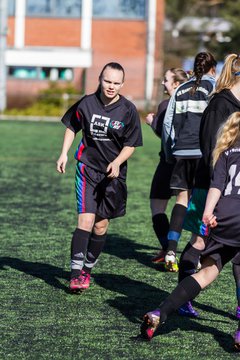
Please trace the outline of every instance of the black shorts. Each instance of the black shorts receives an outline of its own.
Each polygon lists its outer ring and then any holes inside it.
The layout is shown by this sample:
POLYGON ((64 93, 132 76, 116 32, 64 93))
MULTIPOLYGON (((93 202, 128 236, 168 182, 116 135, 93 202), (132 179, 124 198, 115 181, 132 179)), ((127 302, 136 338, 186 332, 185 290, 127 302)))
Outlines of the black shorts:
POLYGON ((216 241, 210 238, 207 243, 206 249, 202 252, 201 257, 201 258, 210 257, 216 262, 217 267, 219 271, 220 272, 224 266, 226 264, 234 258, 236 254, 240 251, 240 248, 230 246, 220 243, 216 242, 216 241))
POLYGON ((239 251, 234 257, 232 260, 232 263, 236 265, 240 265, 240 248, 239 251))
POLYGON ((104 219, 111 219, 125 215, 126 210, 127 192, 127 187, 125 181, 119 178, 111 179, 107 177, 105 173, 100 172, 80 162, 79 161, 76 165, 75 185, 77 204, 77 210, 78 214, 87 213, 92 213, 97 215, 104 219))
POLYGON ((193 189, 194 186, 196 169, 198 165, 200 159, 198 158, 191 158, 193 159, 185 158, 177 158, 176 156, 176 162, 173 171, 170 183, 170 188, 176 190, 189 190, 193 189))
POLYGON ((150 195, 150 199, 170 199, 173 194, 172 195, 172 191, 170 188, 170 181, 172 173, 174 166, 174 164, 170 164, 161 158, 159 163, 154 174, 151 186, 150 195))

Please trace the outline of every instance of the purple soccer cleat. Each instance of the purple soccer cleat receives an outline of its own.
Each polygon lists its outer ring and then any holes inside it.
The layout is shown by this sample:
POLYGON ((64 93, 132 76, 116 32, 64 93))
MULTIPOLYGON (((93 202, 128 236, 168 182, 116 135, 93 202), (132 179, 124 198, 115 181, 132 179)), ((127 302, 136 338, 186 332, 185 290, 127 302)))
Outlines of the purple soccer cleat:
POLYGON ((179 315, 189 317, 195 317, 195 318, 199 316, 199 314, 193 307, 190 301, 188 301, 188 302, 182 305, 178 310, 179 315))

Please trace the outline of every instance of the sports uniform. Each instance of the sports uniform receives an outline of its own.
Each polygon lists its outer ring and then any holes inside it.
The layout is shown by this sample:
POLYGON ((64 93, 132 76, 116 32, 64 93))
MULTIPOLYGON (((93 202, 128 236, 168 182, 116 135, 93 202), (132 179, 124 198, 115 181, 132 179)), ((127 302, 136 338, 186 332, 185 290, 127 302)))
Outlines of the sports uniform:
POLYGON ((174 143, 172 149, 172 154, 177 160, 170 183, 170 187, 173 189, 178 189, 185 190, 192 189, 193 185, 193 181, 198 161, 197 159, 201 158, 201 153, 199 141, 199 131, 202 114, 207 106, 209 101, 209 94, 213 91, 215 83, 215 77, 208 75, 203 75, 200 83, 195 92, 192 96, 189 94, 195 82, 195 78, 181 85, 177 90, 175 96, 176 105, 175 106, 175 112, 173 117, 174 137, 174 143))
POLYGON ((70 292, 81 292, 89 288, 92 269, 96 264, 105 244, 109 220, 125 214, 127 195, 126 179, 127 171, 127 161, 133 153, 135 147, 142 145, 141 125, 138 113, 135 106, 123 96, 119 94, 120 90, 124 83, 125 72, 122 66, 114 61, 104 66, 99 76, 99 84, 96 93, 85 96, 71 107, 63 117, 62 121, 66 127, 61 153, 57 163, 57 172, 65 173, 69 150, 77 133, 82 129, 82 138, 75 154, 77 160, 75 182, 78 218, 77 226, 73 234, 71 244, 71 268, 69 288, 70 292))
POLYGON ((195 187, 190 201, 184 223, 183 228, 196 234, 201 235, 200 231, 202 216, 205 205, 205 201, 210 184, 212 173, 212 152, 214 148, 216 140, 216 135, 220 125, 226 121, 229 115, 236 111, 240 111, 240 102, 234 96, 230 90, 223 90, 219 93, 216 93, 211 100, 202 117, 200 128, 200 146, 202 154, 202 158, 200 159, 198 167, 196 171, 195 187))
POLYGON ((240 246, 240 241, 239 237, 240 229, 240 215, 239 211, 240 199, 240 195, 239 191, 240 185, 238 180, 240 175, 240 142, 232 148, 221 154, 214 168, 213 177, 211 183, 210 188, 216 188, 220 190, 222 194, 214 211, 214 215, 216 216, 218 225, 210 231, 210 239, 211 239, 202 255, 203 257, 208 256, 212 257, 216 261, 219 271, 221 271, 223 266, 234 257, 234 255, 238 253, 240 246))
POLYGON ((124 215, 126 206, 127 194, 126 180, 127 168, 127 162, 123 163, 120 168, 120 173, 117 179, 108 179, 106 171, 108 164, 112 162, 118 155, 124 146, 136 147, 142 145, 142 140, 140 120, 135 106, 123 96, 116 102, 105 107, 100 98, 99 92, 83 97, 79 102, 73 105, 70 111, 62 118, 62 122, 75 133, 82 131, 83 136, 75 155, 77 161, 76 170, 76 186, 77 208, 78 213, 94 213, 103 218, 109 219, 124 215))
MULTIPOLYGON (((239 177, 240 179, 240 141, 232 147, 221 154, 214 167, 213 176, 210 187, 221 191, 221 195, 214 210, 214 214, 217 218, 217 226, 211 229, 210 240, 202 257, 212 258, 217 266, 219 273, 225 264, 231 260, 233 256, 237 254, 240 248, 240 241, 239 237, 240 227, 240 216, 239 212, 240 196, 239 190, 240 186, 239 177)), ((160 304, 159 308, 149 312, 144 316, 144 320, 141 326, 141 336, 150 341, 158 327, 167 320, 168 315, 199 294, 201 290, 213 281, 212 274, 209 279, 210 272, 215 271, 212 266, 205 263, 206 267, 195 276, 189 276, 183 279, 167 298, 160 304), (205 285, 201 286, 203 278, 205 285)), ((239 336, 240 330, 238 330, 235 336, 235 342, 239 350, 239 336)))
POLYGON ((191 92, 196 82, 196 76, 178 87, 168 108, 174 109, 172 124, 167 124, 164 118, 164 128, 171 129, 168 133, 172 138, 172 154, 175 159, 175 163, 170 182, 170 188, 177 191, 177 201, 172 210, 169 230, 168 235, 168 246, 167 253, 165 257, 167 271, 178 272, 178 267, 176 253, 177 248, 180 238, 187 207, 187 203, 186 199, 189 191, 193 189, 194 185, 196 169, 202 154, 201 153, 199 139, 199 131, 202 114, 209 103, 209 96, 213 90, 215 85, 215 78, 210 73, 202 76, 193 94, 191 92))
MULTIPOLYGON (((154 174, 151 186, 150 195, 150 199, 170 199, 172 195, 172 191, 170 188, 170 181, 174 164, 168 163, 166 159, 163 147, 163 143, 161 141, 161 147, 159 155, 160 157, 160 161, 158 165, 154 174)), ((158 106, 158 111, 151 125, 151 127, 158 137, 162 137, 162 132, 163 122, 165 114, 169 102, 169 98, 160 103, 159 108, 158 106)))

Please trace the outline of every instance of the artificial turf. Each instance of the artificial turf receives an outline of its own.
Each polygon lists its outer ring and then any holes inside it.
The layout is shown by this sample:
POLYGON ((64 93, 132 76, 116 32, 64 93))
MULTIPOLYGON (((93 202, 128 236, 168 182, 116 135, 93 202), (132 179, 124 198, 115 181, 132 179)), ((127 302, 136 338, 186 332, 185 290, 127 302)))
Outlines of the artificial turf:
MULTIPOLYGON (((126 216, 112 221, 110 225, 107 243, 98 263, 93 272, 93 279, 90 289, 79 295, 71 295, 68 291, 70 240, 76 225, 74 182, 75 162, 73 154, 77 144, 77 140, 71 149, 66 175, 57 174, 55 164, 61 149, 64 127, 59 123, 40 123, 0 121, 0 236, 1 246, 0 269, 0 300, 1 308, 0 337, 0 359, 45 359, 64 360, 73 359, 96 360, 197 359, 233 359, 239 355, 234 352, 232 335, 238 326, 234 316, 236 304, 235 289, 230 263, 226 266, 219 278, 195 300, 194 305, 201 315, 199 319, 183 318, 174 313, 163 326, 150 343, 136 341, 142 316, 147 311, 154 309, 174 287, 177 282, 177 274, 167 273, 151 263, 151 258, 158 248, 158 243, 152 230, 149 203, 149 190, 152 176, 159 158, 160 141, 147 126, 143 124, 144 147, 138 148, 129 162, 128 179, 128 203, 126 216)), ((179 252, 183 249, 189 236, 185 231, 179 246, 179 252)))

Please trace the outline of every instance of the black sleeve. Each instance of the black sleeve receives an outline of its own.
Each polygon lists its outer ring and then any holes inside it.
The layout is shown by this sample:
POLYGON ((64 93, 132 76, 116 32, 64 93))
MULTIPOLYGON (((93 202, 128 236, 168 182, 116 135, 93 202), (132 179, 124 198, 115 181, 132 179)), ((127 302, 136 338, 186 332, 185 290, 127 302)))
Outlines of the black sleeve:
POLYGON ((226 157, 225 153, 222 153, 217 161, 213 170, 213 173, 211 182, 210 187, 219 189, 222 193, 224 189, 225 189, 228 178, 227 163, 227 155, 226 157))
POLYGON ((71 106, 63 116, 61 120, 64 125, 75 133, 79 132, 82 129, 81 118, 80 114, 78 110, 78 107, 83 98, 81 99, 71 106))
POLYGON ((212 174, 212 153, 214 149, 216 142, 217 132, 221 125, 226 119, 226 117, 224 113, 218 109, 217 109, 210 106, 205 109, 201 120, 199 136, 200 136, 200 147, 202 154, 202 160, 206 166, 209 170, 209 178, 212 174))
POLYGON ((127 127, 126 125, 126 130, 124 133, 123 146, 137 147, 143 145, 142 136, 141 124, 139 115, 135 107, 133 105, 129 111, 129 121, 127 127))
POLYGON ((169 101, 170 100, 164 100, 159 104, 158 109, 156 116, 154 116, 153 123, 152 121, 151 127, 156 134, 157 136, 161 137, 162 135, 163 122, 166 111, 169 101))

